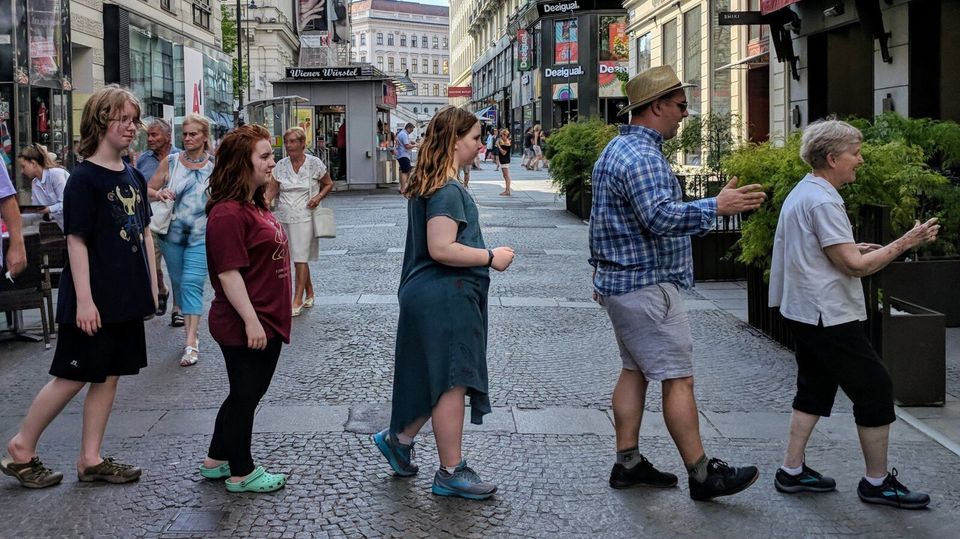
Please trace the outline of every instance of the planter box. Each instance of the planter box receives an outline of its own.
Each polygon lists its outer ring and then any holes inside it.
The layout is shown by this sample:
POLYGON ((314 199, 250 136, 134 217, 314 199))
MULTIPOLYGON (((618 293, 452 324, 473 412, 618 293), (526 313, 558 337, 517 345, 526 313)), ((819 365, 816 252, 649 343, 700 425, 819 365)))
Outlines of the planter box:
POLYGON ((592 190, 580 188, 578 189, 567 189, 565 193, 566 210, 582 219, 589 219, 591 211, 592 201, 592 190))
POLYGON ((741 234, 739 230, 714 230, 703 236, 693 236, 691 240, 694 274, 694 280, 699 281, 739 281, 747 278, 747 269, 745 265, 731 258, 726 258, 728 253, 740 238, 741 234))
POLYGON ((943 406, 945 401, 945 342, 944 315, 934 311, 894 297, 885 302, 881 314, 881 346, 880 355, 893 381, 894 399, 897 404, 903 406, 943 406))
POLYGON ((769 285, 763 279, 763 270, 751 265, 746 268, 748 303, 748 323, 778 343, 792 350, 795 348, 793 337, 786 320, 780 313, 778 308, 768 308, 769 285))
POLYGON ((960 327, 960 259, 947 259, 945 260, 923 260, 911 262, 893 262, 881 272, 882 287, 885 295, 894 296, 910 303, 944 314, 946 327, 960 327))

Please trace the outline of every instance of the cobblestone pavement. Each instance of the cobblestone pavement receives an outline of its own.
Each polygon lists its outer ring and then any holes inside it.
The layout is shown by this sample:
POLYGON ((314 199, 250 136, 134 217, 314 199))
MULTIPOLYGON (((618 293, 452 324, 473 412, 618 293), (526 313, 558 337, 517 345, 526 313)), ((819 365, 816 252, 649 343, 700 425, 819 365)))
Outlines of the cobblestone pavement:
MULTIPOLYGON (((485 238, 490 246, 509 244, 520 252, 510 271, 492 276, 489 365, 494 412, 481 427, 468 426, 464 451, 471 464, 501 487, 494 499, 479 503, 437 498, 428 493, 437 458, 429 430, 418 441, 421 476, 407 480, 393 478, 369 438, 388 418, 397 307, 395 298, 405 232, 405 202, 392 190, 337 194, 331 199, 338 215, 338 238, 321 243, 321 259, 312 266, 319 305, 294 321, 293 344, 285 349, 272 386, 258 414, 254 447, 257 462, 292 475, 286 489, 270 495, 231 495, 218 483, 199 480, 195 469, 209 442, 213 417, 227 390, 222 358, 202 323, 200 364, 187 370, 178 366, 181 334, 159 319, 147 323, 151 365, 141 375, 122 380, 104 451, 144 467, 141 482, 124 486, 78 484, 70 472, 61 487, 29 492, 7 479, 0 482, 2 536, 205 537, 344 537, 411 536, 626 537, 666 534, 709 537, 859 535, 883 537, 952 537, 960 522, 960 490, 955 484, 960 458, 900 421, 895 425, 890 457, 905 483, 929 491, 935 500, 929 510, 911 513, 863 505, 856 498, 855 487, 862 467, 848 400, 839 398, 835 416, 821 422, 807 455, 808 463, 838 478, 838 492, 820 496, 778 494, 770 483, 782 454, 795 372, 791 354, 693 291, 685 292, 695 338, 697 391, 706 450, 735 464, 752 463, 762 466, 761 482, 741 495, 711 503, 692 503, 686 489, 612 491, 606 483, 614 452, 609 397, 620 366, 617 350, 607 316, 591 302, 586 225, 566 212, 543 175, 516 171, 515 197, 500 197, 495 174, 490 171, 475 173, 470 185, 480 205, 485 238)), ((52 353, 35 344, 0 343, 0 435, 7 440, 38 389, 45 383, 52 353)), ((40 446, 47 465, 69 473, 78 450, 80 398, 49 429, 40 446)), ((660 467, 685 476, 659 414, 659 389, 651 387, 640 449, 660 467)))

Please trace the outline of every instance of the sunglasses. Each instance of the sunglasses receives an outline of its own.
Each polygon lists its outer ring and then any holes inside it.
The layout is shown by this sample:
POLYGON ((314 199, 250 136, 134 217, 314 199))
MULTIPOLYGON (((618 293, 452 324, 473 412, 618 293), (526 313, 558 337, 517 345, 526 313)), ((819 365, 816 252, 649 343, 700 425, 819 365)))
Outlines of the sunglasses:
POLYGON ((686 101, 676 102, 678 101, 666 100, 669 102, 674 104, 679 108, 681 112, 685 112, 688 108, 690 104, 686 101))

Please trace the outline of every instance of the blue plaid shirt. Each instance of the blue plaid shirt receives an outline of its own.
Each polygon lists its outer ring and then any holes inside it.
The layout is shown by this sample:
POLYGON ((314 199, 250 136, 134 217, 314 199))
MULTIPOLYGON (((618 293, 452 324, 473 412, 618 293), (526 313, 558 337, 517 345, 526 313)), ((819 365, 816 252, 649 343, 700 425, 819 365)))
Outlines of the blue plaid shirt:
POLYGON ((593 286, 600 295, 620 295, 660 283, 673 283, 683 288, 691 288, 693 284, 693 265, 689 236, 707 233, 714 224, 717 206, 714 198, 683 202, 680 185, 661 150, 663 138, 657 131, 638 125, 622 125, 619 134, 604 149, 594 167, 592 178, 592 210, 589 233, 591 254, 590 263, 596 270, 593 286))

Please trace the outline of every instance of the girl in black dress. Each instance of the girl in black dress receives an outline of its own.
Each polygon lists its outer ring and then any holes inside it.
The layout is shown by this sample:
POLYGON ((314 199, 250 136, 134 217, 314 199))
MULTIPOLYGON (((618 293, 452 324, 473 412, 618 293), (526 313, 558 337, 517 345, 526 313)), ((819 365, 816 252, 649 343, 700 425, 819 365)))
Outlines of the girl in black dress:
POLYGON ((505 184, 505 189, 499 196, 511 196, 511 179, 509 169, 512 147, 509 129, 503 128, 500 132, 500 136, 497 142, 498 153, 499 157, 500 167, 505 184))

